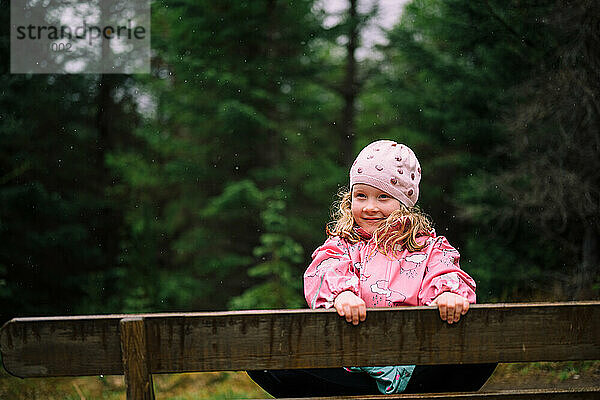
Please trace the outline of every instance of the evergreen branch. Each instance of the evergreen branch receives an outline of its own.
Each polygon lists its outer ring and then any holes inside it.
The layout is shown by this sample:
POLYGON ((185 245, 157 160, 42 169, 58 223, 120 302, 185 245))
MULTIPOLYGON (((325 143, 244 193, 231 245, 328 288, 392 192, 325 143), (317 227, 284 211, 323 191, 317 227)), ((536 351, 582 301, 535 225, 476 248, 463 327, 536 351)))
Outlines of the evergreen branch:
POLYGON ((501 16, 496 13, 490 4, 489 0, 485 0, 485 3, 492 17, 498 21, 506 30, 519 39, 529 47, 534 49, 537 47, 523 35, 520 34, 509 25, 501 16))

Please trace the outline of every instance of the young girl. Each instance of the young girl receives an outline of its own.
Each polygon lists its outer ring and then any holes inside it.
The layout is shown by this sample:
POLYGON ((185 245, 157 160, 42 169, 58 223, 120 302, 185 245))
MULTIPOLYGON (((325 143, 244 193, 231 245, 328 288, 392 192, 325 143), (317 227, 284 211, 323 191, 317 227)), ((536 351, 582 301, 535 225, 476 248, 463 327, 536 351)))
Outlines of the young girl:
MULTIPOLYGON (((450 245, 445 237, 436 235, 427 216, 415 207, 418 198, 421 169, 415 154, 407 146, 388 140, 380 140, 370 144, 361 151, 350 169, 350 190, 342 195, 334 220, 327 227, 328 239, 312 254, 312 261, 304 275, 304 289, 306 299, 311 308, 334 307, 339 315, 355 325, 365 320, 367 307, 381 307, 437 305, 442 320, 450 324, 458 322, 476 300, 474 280, 459 267, 459 252, 450 245)), ((358 395, 379 393, 465 391, 478 390, 492 373, 496 364, 478 365, 403 366, 264 371, 251 371, 250 376, 274 396, 358 395)))

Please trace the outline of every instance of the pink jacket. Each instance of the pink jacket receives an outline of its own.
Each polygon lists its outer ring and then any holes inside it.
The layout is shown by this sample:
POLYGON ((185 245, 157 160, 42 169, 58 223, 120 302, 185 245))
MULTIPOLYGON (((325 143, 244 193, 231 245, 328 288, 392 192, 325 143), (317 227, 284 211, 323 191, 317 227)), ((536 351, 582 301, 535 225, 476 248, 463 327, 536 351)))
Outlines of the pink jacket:
POLYGON ((387 256, 376 250, 373 239, 366 239, 355 244, 349 244, 346 240, 339 237, 329 237, 324 244, 315 250, 312 255, 312 261, 304 275, 304 289, 306 300, 311 308, 332 307, 335 297, 343 291, 350 290, 363 299, 368 307, 383 307, 428 305, 441 293, 448 291, 458 294, 466 298, 473 304, 476 300, 475 289, 476 285, 473 279, 459 267, 460 253, 450 245, 445 237, 437 236, 433 231, 430 236, 424 236, 417 239, 419 244, 428 243, 421 251, 411 252, 405 249, 398 252, 394 257, 387 256))

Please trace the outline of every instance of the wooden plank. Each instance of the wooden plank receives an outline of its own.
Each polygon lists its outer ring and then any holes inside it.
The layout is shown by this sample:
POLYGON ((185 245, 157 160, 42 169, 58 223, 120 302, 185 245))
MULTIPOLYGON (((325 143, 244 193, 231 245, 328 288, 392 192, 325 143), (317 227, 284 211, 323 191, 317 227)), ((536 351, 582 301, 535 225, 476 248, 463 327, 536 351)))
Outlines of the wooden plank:
POLYGON ((440 319, 437 309, 425 307, 369 310, 366 321, 356 326, 347 323, 333 311, 285 312, 266 314, 230 314, 207 316, 200 318, 177 317, 147 318, 149 347, 161 355, 152 360, 153 372, 266 369, 376 365, 472 363, 536 361, 559 361, 579 359, 600 359, 600 303, 592 304, 475 306, 458 324, 449 325, 440 319))
MULTIPOLYGON (((327 397, 328 400, 352 400, 356 399, 375 400, 438 400, 444 399, 451 400, 472 400, 481 399, 504 400, 597 400, 600 396, 600 388, 580 388, 576 389, 529 389, 483 392, 443 393, 419 394, 407 394, 387 395, 332 397, 327 397)), ((311 398, 299 398, 298 400, 311 400, 311 398)), ((286 400, 296 400, 290 398, 286 400)))
POLYGON ((10 374, 20 377, 69 376, 100 375, 122 375, 123 371, 120 348, 119 329, 119 321, 124 316, 117 316, 28 318, 14 319, 6 323, 0 331, 0 347, 5 368, 10 374))
POLYGON ((127 399, 134 400, 154 400, 154 394, 152 376, 149 365, 150 357, 148 353, 146 338, 146 332, 143 318, 138 317, 132 318, 124 318, 120 320, 120 336, 122 356, 126 388, 127 399))
MULTIPOLYGON (((142 315, 146 323, 148 346, 152 354, 151 373, 171 373, 175 372, 320 367, 367 365, 556 361, 600 359, 600 302, 571 302, 562 303, 474 305, 458 324, 449 325, 440 320, 438 311, 431 307, 419 307, 388 309, 369 309, 366 322, 357 326, 349 325, 331 310, 295 310, 142 315)), ((118 326, 121 316, 93 316, 89 317, 20 318, 9 321, 0 332, 0 344, 6 369, 15 376, 69 376, 123 373, 119 349, 118 326)))

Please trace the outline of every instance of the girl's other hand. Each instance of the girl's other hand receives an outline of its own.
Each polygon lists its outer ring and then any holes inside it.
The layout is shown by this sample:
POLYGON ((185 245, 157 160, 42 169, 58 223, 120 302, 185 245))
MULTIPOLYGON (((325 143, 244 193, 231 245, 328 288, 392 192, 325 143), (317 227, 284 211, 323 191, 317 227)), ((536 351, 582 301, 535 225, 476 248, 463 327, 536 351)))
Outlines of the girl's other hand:
POLYGON ((449 292, 444 292, 434 299, 429 305, 437 305, 439 310, 441 319, 451 324, 459 321, 461 315, 465 315, 469 309, 470 304, 467 299, 459 295, 449 292))
POLYGON ((355 326, 360 322, 365 321, 366 317, 366 304, 362 299, 350 291, 345 291, 337 295, 334 302, 334 306, 338 314, 346 319, 347 322, 352 322, 355 326))

